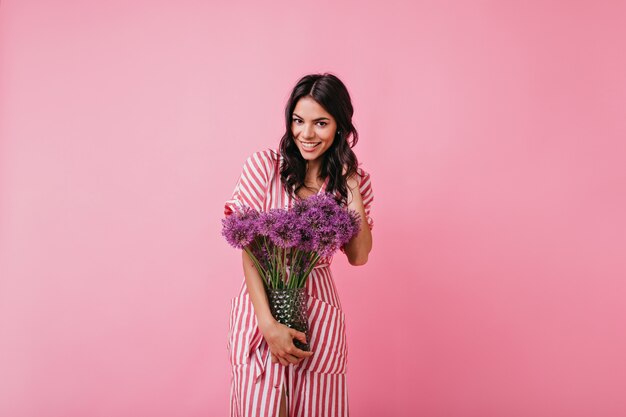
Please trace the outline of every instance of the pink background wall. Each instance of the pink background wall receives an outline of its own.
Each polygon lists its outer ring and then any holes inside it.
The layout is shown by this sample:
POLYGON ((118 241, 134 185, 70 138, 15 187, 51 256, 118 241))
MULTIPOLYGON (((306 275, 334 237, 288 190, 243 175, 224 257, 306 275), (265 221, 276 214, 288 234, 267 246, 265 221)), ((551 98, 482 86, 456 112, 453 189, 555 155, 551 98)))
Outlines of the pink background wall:
POLYGON ((625 3, 581 1, 379 2, 366 6, 358 1, 279 2, 121 1, 4 1, 0 9, 0 411, 1 417, 220 416, 227 414, 229 368, 226 349, 228 303, 242 280, 240 253, 228 247, 219 234, 223 203, 230 195, 245 159, 252 151, 276 146, 283 131, 283 106, 296 79, 309 72, 332 71, 345 81, 352 94, 361 141, 355 149, 374 183, 374 249, 367 265, 353 268, 337 256, 334 269, 348 322, 350 405, 353 416, 501 417, 626 416, 626 192, 626 104, 625 3))

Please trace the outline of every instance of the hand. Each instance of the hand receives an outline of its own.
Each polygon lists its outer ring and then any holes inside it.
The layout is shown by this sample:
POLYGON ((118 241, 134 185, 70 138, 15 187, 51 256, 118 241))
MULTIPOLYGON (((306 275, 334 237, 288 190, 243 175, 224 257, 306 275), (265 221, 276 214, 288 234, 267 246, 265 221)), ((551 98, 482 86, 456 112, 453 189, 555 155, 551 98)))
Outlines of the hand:
POLYGON ((281 323, 275 321, 261 329, 265 339, 269 347, 271 355, 272 363, 280 362, 281 364, 286 366, 290 364, 298 364, 304 359, 313 355, 313 352, 307 352, 297 348, 293 343, 293 338, 295 338, 306 344, 306 335, 281 323))

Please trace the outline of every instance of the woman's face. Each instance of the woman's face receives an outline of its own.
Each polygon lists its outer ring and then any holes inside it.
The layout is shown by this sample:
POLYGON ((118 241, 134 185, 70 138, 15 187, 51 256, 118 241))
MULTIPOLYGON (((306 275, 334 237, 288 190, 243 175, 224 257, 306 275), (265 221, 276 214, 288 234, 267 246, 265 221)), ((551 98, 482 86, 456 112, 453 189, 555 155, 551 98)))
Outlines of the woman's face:
POLYGON ((308 161, 314 161, 319 159, 332 144, 334 139, 337 128, 336 120, 319 104, 312 97, 302 97, 296 104, 292 115, 291 128, 294 139, 304 159, 308 161))

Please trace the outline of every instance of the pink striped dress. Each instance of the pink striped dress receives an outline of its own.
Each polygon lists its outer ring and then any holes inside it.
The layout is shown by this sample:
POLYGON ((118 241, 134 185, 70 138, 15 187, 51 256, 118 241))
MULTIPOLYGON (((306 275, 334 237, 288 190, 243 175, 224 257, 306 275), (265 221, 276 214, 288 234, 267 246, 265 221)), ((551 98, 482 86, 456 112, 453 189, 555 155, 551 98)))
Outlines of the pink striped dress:
MULTIPOLYGON (((240 417, 278 417, 283 384, 287 384, 289 415, 300 417, 329 417, 348 416, 348 405, 346 381, 346 341, 344 317, 330 267, 333 257, 322 259, 309 276, 306 286, 309 297, 308 307, 310 334, 310 345, 314 355, 297 365, 284 366, 271 361, 269 349, 258 327, 256 317, 247 290, 244 278, 240 292, 231 302, 228 342, 227 346, 232 367, 230 398, 230 415, 240 417)), ((240 210, 244 204, 263 212, 273 208, 292 208, 294 199, 283 190, 280 175, 280 165, 282 158, 277 150, 267 149, 253 153, 247 158, 231 199, 226 200, 224 214, 228 215, 240 210)), ((374 227, 370 213, 373 197, 369 174, 359 167, 360 187, 369 228, 374 227)), ((319 191, 324 192, 328 182, 328 178, 319 191)))

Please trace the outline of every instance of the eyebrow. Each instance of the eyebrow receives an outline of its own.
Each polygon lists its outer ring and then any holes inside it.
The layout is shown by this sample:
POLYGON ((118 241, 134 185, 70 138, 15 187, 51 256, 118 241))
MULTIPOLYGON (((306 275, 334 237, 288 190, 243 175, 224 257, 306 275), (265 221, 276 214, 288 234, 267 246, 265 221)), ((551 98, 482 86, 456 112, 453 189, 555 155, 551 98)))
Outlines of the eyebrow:
MULTIPOLYGON (((329 118, 325 117, 319 117, 321 118, 314 119, 314 121, 325 120, 330 120, 329 118)), ((301 119, 303 119, 303 118, 295 113, 293 113, 293 116, 295 116, 301 119)))

